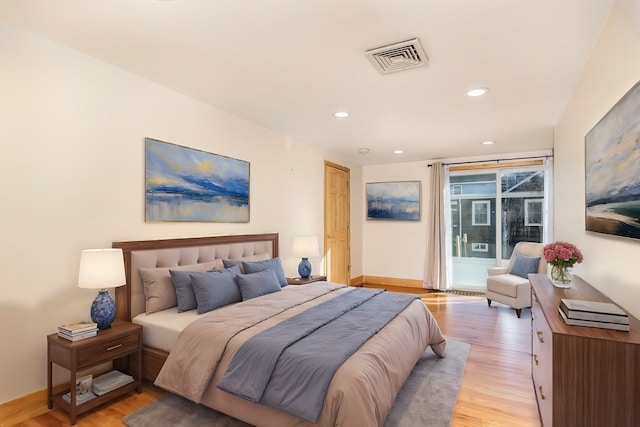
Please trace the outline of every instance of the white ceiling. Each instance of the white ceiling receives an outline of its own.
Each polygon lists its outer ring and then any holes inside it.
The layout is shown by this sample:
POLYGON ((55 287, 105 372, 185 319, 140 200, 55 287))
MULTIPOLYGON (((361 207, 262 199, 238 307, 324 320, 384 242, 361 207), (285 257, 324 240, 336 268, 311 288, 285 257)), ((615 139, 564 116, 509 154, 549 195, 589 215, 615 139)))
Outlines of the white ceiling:
POLYGON ((553 148, 553 128, 585 64, 611 6, 610 0, 193 0, 0 0, 0 20, 40 35, 110 63, 165 86, 309 144, 314 145, 363 165, 544 150, 553 148), (366 50, 418 37, 430 61, 427 67, 381 76, 363 54, 366 50), (479 86, 491 88, 490 94, 480 98, 465 97, 465 91, 479 86), (336 119, 331 115, 340 109, 352 113, 348 119, 336 119), (371 148, 366 157, 357 153, 360 147, 371 148), (497 142, 490 146, 480 145, 487 138, 497 142), (404 150, 404 155, 391 154, 394 149, 404 150))

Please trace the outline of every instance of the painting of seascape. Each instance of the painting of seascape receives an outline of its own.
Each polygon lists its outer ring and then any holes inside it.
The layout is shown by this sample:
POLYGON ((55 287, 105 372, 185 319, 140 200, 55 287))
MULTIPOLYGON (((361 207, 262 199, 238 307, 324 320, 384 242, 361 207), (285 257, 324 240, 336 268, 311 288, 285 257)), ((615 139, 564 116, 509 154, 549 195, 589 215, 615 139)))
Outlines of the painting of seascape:
POLYGON ((594 126, 585 138, 586 204, 586 230, 631 238, 640 239, 640 81, 594 126))
POLYGON ((404 182, 392 182, 370 183, 366 183, 367 215, 367 219, 408 220, 420 220, 420 181, 406 181, 404 182))
POLYGON ((248 162, 164 142, 145 137, 145 221, 208 222, 249 222, 249 176, 250 168, 248 162))

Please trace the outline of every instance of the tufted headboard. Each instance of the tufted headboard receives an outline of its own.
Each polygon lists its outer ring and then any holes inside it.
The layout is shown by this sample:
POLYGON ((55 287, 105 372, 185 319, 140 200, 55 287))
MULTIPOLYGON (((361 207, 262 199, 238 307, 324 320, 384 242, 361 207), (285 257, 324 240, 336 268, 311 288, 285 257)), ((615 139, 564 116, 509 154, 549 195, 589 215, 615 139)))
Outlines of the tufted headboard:
POLYGON ((249 259, 254 256, 268 254, 270 258, 278 256, 278 233, 264 234, 219 236, 191 238, 120 242, 113 242, 112 247, 122 249, 124 257, 126 278, 126 285, 115 289, 117 313, 116 318, 129 321, 137 315, 145 311, 145 301, 142 282, 139 273, 140 268, 170 267, 184 265, 188 265, 221 259, 249 259))

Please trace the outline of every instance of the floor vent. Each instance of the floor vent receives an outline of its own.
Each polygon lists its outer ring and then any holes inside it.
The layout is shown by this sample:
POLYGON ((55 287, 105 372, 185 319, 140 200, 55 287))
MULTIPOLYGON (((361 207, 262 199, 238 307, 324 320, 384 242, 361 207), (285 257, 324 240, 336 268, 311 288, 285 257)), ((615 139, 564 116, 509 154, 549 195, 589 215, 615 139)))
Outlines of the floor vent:
POLYGON ((364 53, 377 70, 383 75, 424 66, 428 65, 428 59, 418 39, 416 38, 410 40, 369 50, 364 53))

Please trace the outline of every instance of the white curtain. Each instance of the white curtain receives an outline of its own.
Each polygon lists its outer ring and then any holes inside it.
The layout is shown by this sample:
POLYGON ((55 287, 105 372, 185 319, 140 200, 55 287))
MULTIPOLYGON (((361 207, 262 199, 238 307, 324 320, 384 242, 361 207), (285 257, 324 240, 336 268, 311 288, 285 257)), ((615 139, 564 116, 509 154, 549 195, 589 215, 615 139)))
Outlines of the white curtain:
POLYGON ((434 162, 430 168, 430 177, 429 196, 427 212, 427 238, 425 268, 424 287, 428 288, 444 290, 449 288, 451 274, 448 270, 447 263, 450 258, 447 254, 450 250, 448 239, 450 216, 447 202, 449 189, 448 180, 448 167, 439 162, 434 162))
POLYGON ((544 206, 543 219, 544 217, 543 230, 542 243, 551 243, 554 239, 554 233, 553 226, 554 222, 553 213, 553 172, 554 164, 553 157, 546 157, 544 160, 544 206))

